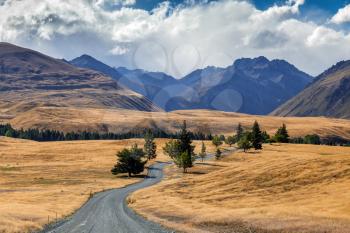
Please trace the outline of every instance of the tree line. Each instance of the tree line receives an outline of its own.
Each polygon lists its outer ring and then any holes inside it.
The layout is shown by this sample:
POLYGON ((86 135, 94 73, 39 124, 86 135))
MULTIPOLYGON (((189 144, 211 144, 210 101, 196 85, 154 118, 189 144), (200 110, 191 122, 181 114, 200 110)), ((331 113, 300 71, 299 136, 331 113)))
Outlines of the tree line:
POLYGON ((235 135, 225 137, 224 135, 217 135, 213 136, 212 143, 216 146, 217 150, 217 157, 219 157, 221 153, 218 147, 224 142, 230 146, 237 144, 238 148, 244 150, 244 152, 252 148, 256 150, 262 150, 262 143, 289 143, 296 144, 331 145, 350 146, 350 141, 337 137, 322 138, 316 134, 312 134, 301 137, 291 138, 288 133, 287 126, 284 124, 278 128, 276 132, 273 136, 269 135, 266 131, 262 131, 258 122, 255 121, 251 129, 244 130, 240 122, 237 126, 236 130, 235 135))
MULTIPOLYGON (((188 132, 189 136, 192 140, 219 140, 228 144, 232 145, 241 141, 239 144, 243 147, 250 148, 249 142, 251 142, 251 136, 254 136, 254 147, 260 145, 256 143, 261 136, 263 143, 270 143, 277 142, 299 144, 331 145, 350 146, 350 141, 339 137, 334 137, 322 138, 316 134, 307 135, 303 137, 298 137, 294 138, 286 137, 288 133, 285 123, 282 125, 272 137, 265 131, 259 132, 260 128, 258 122, 255 122, 253 126, 255 129, 245 131, 240 123, 237 126, 235 135, 226 137, 224 135, 214 136, 211 134, 205 134, 201 132, 188 132)), ((118 140, 136 138, 144 138, 146 134, 150 129, 139 129, 124 133, 104 133, 83 131, 79 132, 71 132, 65 133, 60 131, 47 129, 42 130, 35 128, 15 130, 10 124, 0 124, 0 136, 4 136, 37 141, 62 141, 85 140, 118 140)), ((181 136, 180 132, 175 133, 171 133, 158 129, 152 129, 151 132, 155 138, 162 138, 179 139, 181 136)))
POLYGON ((221 136, 216 135, 213 137, 212 142, 216 147, 216 158, 219 158, 221 154, 219 147, 224 142, 230 146, 237 143, 238 148, 244 150, 244 152, 252 148, 256 150, 261 150, 263 143, 270 143, 274 142, 287 143, 290 141, 288 132, 285 123, 278 129, 272 138, 266 131, 262 131, 258 122, 255 121, 251 129, 245 130, 239 122, 236 129, 235 135, 225 137, 224 135, 219 135, 221 136))
MULTIPOLYGON (((317 134, 307 135, 305 137, 295 138, 290 138, 287 128, 285 124, 278 128, 273 136, 271 136, 265 131, 261 130, 259 123, 256 120, 250 129, 244 129, 240 123, 238 124, 234 135, 225 137, 224 135, 216 135, 211 138, 212 144, 216 147, 216 151, 214 155, 217 160, 221 158, 222 154, 220 147, 224 142, 230 146, 237 143, 237 147, 245 152, 250 149, 261 150, 264 143, 288 143, 321 144, 322 140, 317 134)), ((126 173, 130 176, 133 174, 138 174, 144 171, 145 164, 150 160, 156 158, 157 147, 154 141, 154 134, 149 129, 144 135, 144 139, 145 141, 143 149, 139 148, 137 144, 133 145, 130 149, 126 148, 117 153, 117 162, 111 171, 113 174, 126 173)), ((194 152, 195 146, 192 145, 193 133, 187 130, 187 126, 186 121, 184 121, 179 132, 174 135, 178 136, 168 141, 162 149, 185 174, 189 168, 193 167, 195 159, 198 158, 203 161, 207 156, 206 147, 203 141, 202 142, 201 149, 197 156, 194 152)))
MULTIPOLYGON (((61 141, 84 140, 118 140, 134 138, 144 138, 147 133, 151 130, 153 137, 160 138, 172 138, 176 139, 181 136, 177 133, 171 133, 158 129, 143 129, 135 130, 130 132, 122 133, 104 133, 83 131, 81 132, 71 132, 65 133, 60 131, 47 129, 43 130, 35 129, 15 129, 9 124, 0 125, 0 136, 5 136, 15 138, 25 139, 37 141, 61 141)), ((189 132, 189 137, 193 140, 212 140, 212 134, 206 134, 199 132, 189 132)))

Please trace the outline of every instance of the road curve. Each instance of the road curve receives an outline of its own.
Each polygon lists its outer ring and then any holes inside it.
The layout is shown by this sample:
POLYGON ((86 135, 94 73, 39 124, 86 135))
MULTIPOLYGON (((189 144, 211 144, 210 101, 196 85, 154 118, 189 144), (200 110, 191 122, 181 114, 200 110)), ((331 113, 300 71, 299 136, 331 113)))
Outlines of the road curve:
POLYGON ((128 195, 137 190, 145 188, 155 184, 161 181, 163 177, 163 168, 169 163, 160 163, 160 162, 153 165, 149 168, 148 176, 141 182, 127 186, 123 188, 115 189, 99 193, 95 195, 74 214, 69 218, 53 226, 51 226, 43 230, 42 233, 161 233, 174 232, 154 223, 146 220, 137 214, 127 206, 126 200, 128 195))

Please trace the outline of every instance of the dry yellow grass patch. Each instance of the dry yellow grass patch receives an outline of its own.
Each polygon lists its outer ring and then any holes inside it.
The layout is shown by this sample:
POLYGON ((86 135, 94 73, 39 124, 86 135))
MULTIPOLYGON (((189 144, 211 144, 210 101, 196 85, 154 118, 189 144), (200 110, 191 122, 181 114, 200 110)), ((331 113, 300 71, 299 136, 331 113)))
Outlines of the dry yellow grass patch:
POLYGON ((0 141, 1 152, 0 153, 0 182, 1 186, 0 191, 0 232, 23 232, 32 229, 37 229, 48 222, 48 215, 51 219, 56 218, 56 212, 59 218, 71 213, 82 205, 88 198, 91 193, 105 189, 123 186, 140 180, 136 178, 128 179, 123 179, 115 177, 109 172, 116 159, 115 153, 124 147, 132 144, 136 140, 114 141, 87 141, 65 142, 50 142, 40 143, 31 141, 11 139, 2 137, 0 141))
MULTIPOLYGON (((61 218, 72 213, 84 203, 92 193, 107 189, 121 187, 141 180, 143 178, 128 178, 123 175, 114 176, 109 172, 116 160, 116 152, 126 147, 131 147, 135 142, 142 148, 144 139, 137 139, 110 141, 83 141, 61 142, 38 142, 0 137, 0 232, 24 232, 35 229, 39 229, 48 222, 49 215, 50 221, 54 221, 56 217, 61 218)), ((164 155, 162 149, 168 139, 157 139, 157 161, 169 161, 168 157, 164 155)), ((201 141, 193 143, 197 146, 196 151, 200 150, 201 141)), ((206 142, 208 149, 211 150, 210 142, 206 142)))
POLYGON ((158 185, 135 193, 131 197, 135 201, 132 206, 140 213, 152 220, 185 232, 289 232, 346 233, 350 232, 350 148, 306 145, 293 145, 264 145, 265 149, 261 152, 245 154, 241 152, 233 154, 218 162, 214 161, 198 165, 192 170, 192 174, 180 175, 169 168, 167 179, 158 185))
MULTIPOLYGON (((58 218, 70 214, 79 207, 88 199, 90 194, 105 189, 121 187, 138 181, 142 178, 127 178, 122 175, 116 177, 111 174, 110 170, 116 161, 116 152, 137 142, 141 146, 143 146, 143 139, 112 141, 85 141, 63 142, 47 142, 43 143, 0 137, 0 232, 25 232, 34 229, 39 229, 48 222, 48 215, 51 221, 56 218, 56 212, 58 218)), ((161 148, 167 140, 157 140, 158 148, 158 160, 169 160, 162 153, 161 148)))

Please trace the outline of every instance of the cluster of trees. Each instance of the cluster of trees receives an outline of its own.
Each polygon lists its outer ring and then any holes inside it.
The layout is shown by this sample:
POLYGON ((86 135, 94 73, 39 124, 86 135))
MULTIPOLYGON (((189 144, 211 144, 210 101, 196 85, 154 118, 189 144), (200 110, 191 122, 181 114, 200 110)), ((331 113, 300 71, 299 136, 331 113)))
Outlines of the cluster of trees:
MULTIPOLYGON (((243 149, 245 153, 249 149, 261 150, 264 143, 270 143, 277 142, 282 143, 321 144, 322 142, 321 138, 316 134, 308 135, 304 137, 294 138, 290 138, 286 125, 283 124, 272 137, 266 131, 262 131, 258 122, 256 120, 250 130, 245 130, 240 123, 237 126, 235 135, 231 136, 218 135, 211 137, 204 136, 206 140, 211 139, 212 143, 216 148, 215 158, 220 159, 222 154, 220 147, 224 142, 230 146, 237 143, 239 149, 243 149)), ((156 153, 157 147, 154 140, 155 136, 153 132, 148 129, 143 135, 145 141, 143 149, 139 148, 137 144, 133 145, 130 149, 126 148, 117 153, 118 160, 117 162, 111 171, 113 174, 126 173, 130 176, 133 174, 138 174, 144 171, 145 164, 150 160, 155 159, 157 155, 156 153)), ((193 136, 194 134, 187 130, 186 120, 184 121, 180 131, 172 135, 177 135, 166 143, 163 150, 174 162, 179 168, 182 168, 184 173, 193 166, 195 159, 194 147, 192 144, 192 139, 198 139, 193 136)), ((206 146, 202 140, 201 152, 197 156, 203 161, 207 155, 206 150, 206 146)), ((2 134, 6 131, 0 127, 0 134, 2 134)))
MULTIPOLYGON (((188 168, 191 168, 195 159, 194 148, 195 148, 192 144, 191 134, 187 129, 186 121, 184 121, 180 131, 179 134, 179 138, 177 139, 173 139, 166 143, 163 149, 165 153, 169 155, 169 156, 179 168, 182 168, 184 173, 186 173, 188 168)), ((202 151, 201 156, 202 156, 206 157, 202 153, 205 153, 205 146, 206 145, 202 144, 202 151)))
MULTIPOLYGON (((5 136, 9 137, 25 139, 39 141, 61 141, 84 140, 117 140, 135 138, 144 138, 149 130, 150 129, 140 129, 136 131, 124 133, 107 133, 89 132, 85 131, 81 132, 72 132, 64 133, 59 131, 53 130, 25 129, 27 130, 22 129, 18 130, 14 129, 9 123, 4 125, 0 125, 0 136, 5 136)), ((177 133, 168 133, 164 131, 160 130, 151 130, 153 137, 160 138, 180 138, 180 135, 177 133)), ((207 135, 200 132, 197 133, 189 132, 189 137, 193 140, 212 140, 212 135, 210 134, 207 135)))
POLYGON ((320 136, 316 134, 311 134, 313 135, 307 135, 304 137, 299 137, 291 139, 290 142, 296 144, 309 144, 320 145, 322 142, 320 136))
POLYGON ((116 154, 117 158, 117 162, 111 170, 112 174, 116 175, 122 173, 128 173, 129 178, 133 174, 138 174, 143 172, 146 164, 150 160, 155 159, 157 155, 156 152, 157 147, 155 142, 154 137, 151 131, 147 131, 144 138, 145 140, 144 147, 143 149, 139 148, 137 144, 134 144, 130 149, 126 148, 116 154))
POLYGON ((256 120, 250 130, 244 130, 241 124, 239 123, 236 129, 235 135, 226 137, 222 135, 218 136, 214 136, 212 140, 213 145, 215 145, 217 149, 216 152, 216 158, 220 158, 221 154, 219 147, 224 142, 230 146, 231 146, 237 142, 238 148, 245 150, 243 151, 245 152, 253 147, 256 150, 262 150, 262 143, 269 143, 276 142, 287 143, 290 141, 288 132, 285 124, 282 125, 277 131, 272 138, 266 131, 262 131, 258 122, 256 120))
POLYGON ((309 134, 311 135, 307 135, 304 137, 291 138, 290 143, 299 144, 308 144, 319 145, 324 144, 322 145, 341 146, 350 146, 350 142, 349 141, 339 137, 335 137, 321 138, 319 135, 315 134, 309 134))
POLYGON ((252 131, 248 131, 244 132, 241 125, 239 124, 237 129, 238 135, 242 135, 239 137, 237 137, 237 141, 238 147, 244 150, 244 152, 252 148, 256 150, 261 150, 262 148, 262 144, 265 143, 279 142, 282 143, 289 143, 290 138, 285 124, 284 124, 279 128, 278 129, 273 137, 272 137, 265 131, 261 131, 259 123, 255 121, 251 130, 252 131))

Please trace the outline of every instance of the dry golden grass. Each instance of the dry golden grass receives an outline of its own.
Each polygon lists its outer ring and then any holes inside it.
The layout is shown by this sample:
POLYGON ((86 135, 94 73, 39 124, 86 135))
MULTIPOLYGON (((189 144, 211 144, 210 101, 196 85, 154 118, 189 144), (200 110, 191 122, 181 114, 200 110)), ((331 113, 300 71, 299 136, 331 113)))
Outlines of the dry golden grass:
POLYGON ((73 130, 104 131, 108 130, 112 132, 126 132, 144 127, 159 128, 165 130, 172 131, 177 130, 183 120, 186 120, 190 129, 194 131, 210 132, 214 134, 232 134, 237 124, 240 122, 246 127, 251 127, 254 121, 258 120, 262 127, 272 135, 282 123, 286 123, 290 133, 293 136, 304 136, 308 134, 316 133, 322 136, 339 136, 350 140, 350 120, 335 119, 320 117, 286 117, 260 116, 205 110, 189 110, 169 112, 145 112, 120 109, 97 109, 89 108, 39 107, 18 115, 11 119, 5 115, 0 115, 0 119, 4 122, 9 122, 17 128, 27 128, 31 127, 48 128, 67 131, 73 130))
POLYGON ((133 201, 132 207, 140 213, 150 219, 184 232, 289 232, 346 233, 350 232, 350 148, 306 145, 276 145, 266 145, 262 152, 252 153, 234 153, 218 162, 213 161, 198 165, 187 175, 179 174, 174 167, 167 168, 167 179, 156 186, 137 192, 130 197, 133 201))
MULTIPOLYGON (((123 175, 114 176, 109 172, 116 160, 115 152, 136 143, 143 147, 143 139, 136 139, 113 141, 85 141, 63 142, 38 142, 0 137, 0 232, 24 232, 34 229, 39 229, 48 222, 48 215, 51 221, 55 220, 57 214, 58 219, 68 215, 78 208, 89 198, 90 194, 107 189, 121 187, 138 181, 143 178, 128 178, 123 175)), ((162 149, 167 139, 157 139, 157 161, 168 161, 168 157, 164 155, 162 149)), ((200 148, 200 142, 194 142, 197 152, 200 148)), ((207 141, 206 143, 210 151, 213 147, 207 141)))
POLYGON ((115 177, 109 172, 116 159, 115 153, 124 147, 132 144, 136 140, 114 141, 55 142, 45 143, 40 143, 31 141, 10 139, 2 137, 0 141, 1 150, 0 155, 0 182, 1 186, 0 193, 0 232, 22 232, 32 229, 38 229, 48 221, 48 216, 52 219, 56 217, 56 212, 59 218, 70 213, 81 206, 88 198, 91 192, 122 186, 138 181, 138 178, 124 179, 115 177))

